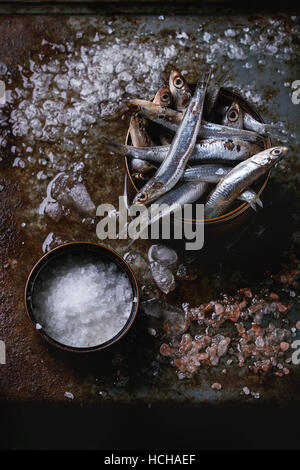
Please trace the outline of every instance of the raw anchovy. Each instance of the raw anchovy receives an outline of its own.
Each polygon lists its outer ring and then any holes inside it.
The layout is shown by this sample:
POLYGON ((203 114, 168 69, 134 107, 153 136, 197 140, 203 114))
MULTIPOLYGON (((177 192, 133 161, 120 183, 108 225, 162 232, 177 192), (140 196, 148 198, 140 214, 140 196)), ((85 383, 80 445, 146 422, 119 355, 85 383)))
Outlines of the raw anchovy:
MULTIPOLYGON (((259 152, 262 148, 258 145, 237 139, 218 140, 214 139, 208 139, 197 142, 188 162, 195 162, 211 160, 226 162, 244 160, 259 152)), ((159 163, 163 162, 167 155, 170 149, 170 145, 160 146, 134 148, 136 147, 116 143, 106 137, 102 137, 101 141, 111 150, 123 156, 125 155, 131 158, 138 158, 144 160, 148 160, 159 163)))
POLYGON ((208 120, 212 120, 213 116, 219 96, 220 91, 220 87, 216 85, 209 87, 207 91, 204 106, 204 117, 208 120))
POLYGON ((170 91, 169 86, 165 85, 163 85, 157 92, 153 100, 153 103, 159 105, 163 107, 170 107, 172 104, 172 95, 170 91))
POLYGON ((205 204, 205 218, 213 218, 222 215, 237 197, 256 180, 285 156, 288 151, 288 147, 274 147, 263 151, 242 162, 235 167, 220 181, 216 187, 210 194, 205 204))
POLYGON ((192 95, 191 91, 187 83, 181 74, 176 70, 172 70, 169 77, 169 88, 173 97, 175 104, 175 106, 178 111, 182 111, 186 109, 190 102, 192 95))
MULTIPOLYGON (((153 103, 161 106, 162 107, 168 107, 172 106, 173 102, 172 94, 171 94, 169 86, 165 83, 157 92, 153 100, 153 103)), ((160 144, 163 145, 170 145, 170 141, 165 134, 161 134, 159 137, 160 144)))
POLYGON ((130 145, 124 145, 113 141, 104 136, 99 140, 112 151, 122 156, 126 156, 130 158, 136 159, 147 160, 155 162, 160 163, 165 159, 169 151, 170 146, 139 147, 134 147, 130 145))
POLYGON ((209 79, 210 73, 204 73, 202 78, 197 84, 195 92, 185 113, 183 119, 173 140, 168 154, 153 178, 149 181, 135 197, 134 203, 147 204, 152 202, 166 192, 173 188, 180 179, 184 172, 185 167, 190 156, 195 146, 197 135, 201 122, 204 100, 207 84, 209 79))
POLYGON ((230 109, 237 103, 233 103, 230 107, 220 107, 217 109, 217 113, 221 118, 221 123, 229 127, 236 127, 243 128, 250 131, 255 132, 265 137, 270 136, 276 138, 282 137, 281 131, 279 127, 275 124, 269 124, 263 123, 258 121, 254 118, 248 113, 242 110, 238 104, 237 111, 239 114, 238 107, 240 111, 239 117, 237 119, 237 115, 234 111, 231 118, 235 124, 238 123, 238 125, 231 125, 229 117, 230 109))
POLYGON ((147 131, 148 121, 144 117, 139 115, 136 115, 131 117, 129 128, 130 135, 132 142, 133 147, 147 147, 153 145, 153 143, 147 131))
POLYGON ((159 198, 155 202, 155 207, 151 206, 150 218, 146 227, 167 216, 177 209, 182 207, 185 204, 191 204, 199 200, 203 196, 206 191, 208 187, 208 183, 196 182, 185 182, 178 185, 174 188, 168 192, 164 194, 159 198), (162 210, 160 212, 158 206, 162 206, 162 210))
POLYGON ((243 120, 243 124, 244 128, 251 131, 256 132, 264 136, 271 136, 280 138, 281 134, 280 129, 275 125, 263 123, 260 122, 255 119, 249 114, 245 112, 244 115, 243 120))
MULTIPOLYGON (((138 110, 149 119, 174 132, 176 132, 183 118, 183 114, 169 108, 165 108, 145 100, 135 99, 128 101, 128 106, 136 112, 138 110)), ((202 139, 213 138, 237 138, 256 143, 261 144, 263 143, 263 138, 255 132, 242 129, 237 129, 222 125, 205 121, 203 120, 200 127, 198 136, 202 139)))
POLYGON ((208 88, 206 95, 204 106, 204 118, 208 121, 213 121, 214 115, 216 112, 217 105, 220 93, 221 87, 227 79, 228 78, 228 74, 226 73, 224 74, 223 74, 216 80, 215 84, 210 85, 208 88))
POLYGON ((228 173, 232 170, 232 167, 218 164, 201 164, 203 165, 196 166, 186 169, 181 180, 186 181, 198 181, 210 183, 217 183, 228 173))
POLYGON ((226 112, 225 115, 222 120, 222 124, 226 126, 238 129, 243 129, 243 111, 239 104, 235 102, 233 102, 229 107, 226 112))
POLYGON ((141 112, 145 116, 151 120, 160 124, 164 125, 165 120, 168 120, 174 126, 170 129, 173 131, 176 131, 177 127, 181 122, 183 118, 183 113, 169 108, 158 105, 153 102, 141 99, 132 99, 127 102, 127 106, 134 112, 141 112))
MULTIPOLYGON (((209 164, 202 164, 204 165, 196 166, 192 167, 185 170, 182 180, 186 182, 188 181, 212 183, 217 183, 227 174, 232 170, 232 167, 223 165, 209 164)), ((246 189, 248 190, 243 191, 238 198, 239 199, 246 202, 256 211, 256 203, 262 207, 262 203, 255 191, 251 189, 246 189)))
MULTIPOLYGON (((147 125, 147 121, 144 117, 137 115, 131 117, 129 128, 130 135, 133 147, 146 147, 151 146, 152 142, 148 133, 146 129, 147 125)), ((154 166, 141 159, 135 158, 130 162, 132 167, 137 173, 142 175, 146 173, 155 168, 154 166)))

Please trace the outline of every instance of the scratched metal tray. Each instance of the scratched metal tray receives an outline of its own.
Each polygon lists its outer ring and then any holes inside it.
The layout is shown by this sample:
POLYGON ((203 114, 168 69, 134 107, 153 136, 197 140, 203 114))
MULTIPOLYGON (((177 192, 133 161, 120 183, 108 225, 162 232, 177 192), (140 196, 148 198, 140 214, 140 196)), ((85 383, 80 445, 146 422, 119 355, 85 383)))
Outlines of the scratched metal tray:
MULTIPOLYGON (((292 250, 299 252, 299 180, 299 107, 291 101, 291 83, 300 77, 299 57, 300 43, 297 13, 244 12, 221 6, 172 3, 172 16, 168 4, 145 4, 145 13, 141 15, 139 6, 122 2, 119 6, 93 2, 85 4, 47 5, 36 3, 29 4, 0 4, 0 77, 11 91, 6 108, 2 108, 6 122, 1 135, 0 191, 0 240, 1 270, 0 338, 6 342, 7 364, 0 366, 0 398, 3 405, 0 414, 4 421, 12 423, 2 437, 2 447, 48 447, 36 431, 41 412, 53 426, 61 413, 68 422, 69 438, 60 430, 56 437, 49 437, 49 447, 63 447, 59 440, 67 442, 69 447, 131 448, 145 445, 165 448, 198 446, 196 435, 200 428, 204 448, 244 446, 264 448, 250 435, 250 431, 262 438, 257 420, 263 404, 270 418, 276 412, 280 423, 287 424, 284 412, 277 410, 276 404, 299 404, 300 369, 295 366, 288 377, 259 379, 232 368, 220 393, 211 390, 210 385, 220 380, 220 369, 216 367, 179 382, 174 368, 159 357, 160 338, 149 335, 152 319, 141 310, 134 329, 121 344, 92 358, 74 358, 54 351, 47 347, 33 331, 24 313, 23 290, 28 272, 46 248, 65 241, 82 240, 96 242, 96 220, 71 213, 57 222, 37 212, 52 175, 60 171, 78 169, 95 204, 107 202, 117 205, 118 195, 123 193, 124 163, 120 157, 106 153, 98 139, 100 134, 106 134, 124 142, 130 116, 109 118, 109 111, 117 112, 117 107, 109 108, 105 85, 102 100, 86 105, 81 90, 60 97, 54 77, 72 67, 84 48, 94 51, 98 68, 105 60, 102 49, 109 55, 111 46, 120 56, 120 71, 112 74, 123 90, 128 87, 122 96, 149 96, 169 66, 176 64, 194 82, 201 65, 209 63, 216 75, 227 75, 228 82, 257 107, 266 122, 280 122, 284 124, 291 149, 287 162, 274 172, 264 194, 264 210, 258 213, 247 230, 224 246, 217 246, 197 261, 200 282, 179 281, 175 293, 170 295, 170 303, 179 306, 188 300, 195 305, 218 298, 220 292, 232 292, 242 287, 279 289, 266 272, 277 273, 287 261, 292 250), (64 105, 78 99, 83 108, 74 117, 90 114, 96 118, 94 123, 78 126, 78 133, 72 133, 71 126, 63 122, 45 123, 48 94, 57 112, 59 98, 64 105), (106 437, 94 438, 90 430, 80 443, 72 429, 74 417, 81 423, 96 427, 96 419, 102 419, 108 429, 106 437), (237 417, 242 411, 250 427, 243 438, 232 430, 213 432, 212 423, 219 418, 237 423, 237 417), (153 83, 139 72, 134 73, 146 52, 152 61, 161 56, 154 68, 145 69, 145 76, 151 72, 153 83), (259 403, 241 396, 242 387, 250 384, 261 396, 259 403), (128 431, 126 421, 137 423, 140 417, 150 424, 141 436, 134 427, 128 431), (112 423, 116 418, 129 437, 123 440, 112 423), (40 136, 31 121, 37 117, 47 134, 40 136), (65 391, 73 392, 72 408, 67 407, 65 391), (183 438, 175 423, 180 423, 190 445, 183 438), (124 70, 131 74, 131 80, 118 76, 124 70), (212 420, 208 430, 198 422, 212 420), (22 420, 22 429, 14 433, 18 420, 22 420), (131 52, 137 53, 130 63, 131 52), (164 424, 164 434, 161 429, 160 419, 164 424)), ((300 318, 296 298, 284 292, 294 319, 300 318)), ((136 246, 146 255, 150 242, 144 241, 136 246)), ((291 433, 282 445, 287 447, 296 445, 291 433)), ((90 57, 89 67, 91 84, 96 70, 90 57)), ((124 246, 112 241, 110 246, 124 252, 124 246)), ((276 436, 270 446, 280 445, 276 436)), ((270 424, 267 429, 273 436, 270 424)))

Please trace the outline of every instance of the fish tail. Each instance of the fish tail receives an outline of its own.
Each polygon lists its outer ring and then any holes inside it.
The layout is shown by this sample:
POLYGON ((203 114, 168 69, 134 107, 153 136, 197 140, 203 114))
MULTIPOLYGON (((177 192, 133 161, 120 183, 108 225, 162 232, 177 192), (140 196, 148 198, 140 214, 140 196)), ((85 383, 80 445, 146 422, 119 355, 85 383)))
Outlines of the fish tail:
POLYGON ((280 139, 284 134, 282 129, 279 125, 275 124, 264 124, 264 126, 265 134, 271 137, 280 139))
POLYGON ((122 144, 115 142, 109 138, 105 136, 103 136, 98 140, 102 143, 113 152, 123 156, 126 155, 126 146, 122 144))
POLYGON ((263 203, 259 197, 258 197, 255 202, 256 202, 256 204, 262 208, 263 208, 263 203))

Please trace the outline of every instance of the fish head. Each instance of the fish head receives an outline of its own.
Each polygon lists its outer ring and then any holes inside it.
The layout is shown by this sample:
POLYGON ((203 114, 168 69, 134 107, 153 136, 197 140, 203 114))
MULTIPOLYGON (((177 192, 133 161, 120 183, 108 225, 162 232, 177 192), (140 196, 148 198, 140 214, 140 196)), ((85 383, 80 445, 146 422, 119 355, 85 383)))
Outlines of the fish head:
POLYGON ((172 95, 174 99, 177 110, 181 111, 187 108, 191 98, 192 94, 190 89, 187 83, 181 74, 176 70, 172 70, 169 77, 169 87, 172 95))
POLYGON ((223 120, 223 124, 229 127, 238 128, 243 128, 243 112, 241 108, 238 103, 234 102, 229 106, 229 107, 226 112, 225 116, 223 120))
POLYGON ((131 117, 131 119, 129 129, 130 135, 132 142, 133 146, 138 147, 147 147, 151 145, 151 139, 147 131, 148 126, 148 122, 146 118, 139 114, 137 114, 131 117))
POLYGON ((147 205, 151 203, 160 197, 165 192, 164 189, 164 185, 154 179, 152 179, 138 192, 133 201, 134 204, 141 205, 147 205))
POLYGON ((163 85, 157 92, 153 100, 153 104, 157 104, 163 107, 169 107, 172 103, 172 97, 169 86, 167 85, 163 85))
POLYGON ((252 161, 258 165, 263 166, 270 167, 274 165, 282 159, 287 153, 289 149, 286 147, 281 146, 277 146, 265 150, 251 157, 251 161, 252 161))

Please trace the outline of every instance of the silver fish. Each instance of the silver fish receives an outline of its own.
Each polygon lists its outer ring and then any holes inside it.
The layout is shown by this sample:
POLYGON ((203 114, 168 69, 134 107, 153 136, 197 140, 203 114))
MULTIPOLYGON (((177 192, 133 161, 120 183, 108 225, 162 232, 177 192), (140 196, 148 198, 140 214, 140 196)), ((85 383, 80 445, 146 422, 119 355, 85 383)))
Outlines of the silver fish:
POLYGON ((205 101, 204 106, 204 118, 208 121, 213 121, 214 115, 216 112, 218 102, 221 89, 221 88, 224 84, 228 78, 228 73, 224 73, 216 79, 215 78, 215 83, 209 86, 207 92, 205 101))
MULTIPOLYGON (((224 162, 239 161, 246 159, 262 150, 262 147, 252 143, 237 139, 218 139, 205 139, 207 140, 202 140, 197 143, 188 161, 191 162, 195 162, 211 160, 224 162)), ((103 136, 100 141, 111 150, 123 156, 125 155, 130 158, 138 158, 143 160, 147 160, 159 163, 163 162, 167 155, 170 149, 170 145, 160 146, 135 148, 135 147, 123 145, 115 142, 103 136)))
MULTIPOLYGON (((211 164, 204 164, 202 165, 196 166, 186 169, 183 176, 182 181, 192 181, 196 182, 217 183, 227 174, 232 170, 232 167, 223 165, 211 164)), ((257 204, 263 207, 262 203, 255 191, 250 188, 242 192, 238 198, 239 199, 246 202, 256 211, 256 204, 257 204)))
MULTIPOLYGON (((168 192, 164 194, 156 200, 155 205, 151 206, 150 216, 146 225, 144 229, 161 219, 162 219, 183 206, 185 204, 191 204, 199 200, 203 196, 206 191, 208 187, 208 183, 196 182, 183 182, 168 192)), ((130 224, 134 223, 134 219, 129 225, 128 228, 130 228, 130 224)))
MULTIPOLYGON (((218 183, 226 175, 232 170, 232 167, 223 165, 201 165, 186 169, 182 177, 182 181, 190 181, 208 183, 218 183)), ((256 204, 263 208, 263 204, 254 190, 250 188, 243 191, 237 199, 247 202, 252 208, 252 209, 256 210, 256 204)))
POLYGON ((149 135, 147 131, 148 122, 146 118, 137 114, 132 116, 130 121, 129 130, 130 135, 133 146, 138 147, 147 147, 153 144, 149 135))
POLYGON ((281 136, 281 132, 278 126, 271 124, 262 123, 253 118, 251 115, 245 112, 243 118, 243 127, 248 130, 259 133, 260 135, 267 136, 277 137, 280 138, 281 136))
POLYGON ((210 183, 217 183, 228 173, 232 170, 232 167, 219 164, 203 164, 187 168, 185 171, 182 178, 183 181, 198 181, 210 183))
MULTIPOLYGON (((147 120, 142 116, 136 115, 131 117, 129 128, 129 131, 133 147, 149 147, 152 143, 151 139, 146 129, 148 124, 147 120)), ((132 169, 135 170, 138 174, 142 175, 146 173, 155 168, 155 167, 144 160, 136 158, 134 158, 131 162, 132 169)))
POLYGON ((169 88, 174 100, 175 106, 178 111, 182 111, 186 109, 190 102, 192 95, 191 91, 187 83, 182 75, 176 70, 172 70, 169 77, 169 88))
MULTIPOLYGON (((163 126, 173 132, 176 132, 182 120, 184 115, 177 111, 165 107, 165 108, 145 100, 133 99, 126 104, 135 112, 139 111, 149 119, 154 122, 163 126)), ((237 138, 262 145, 263 139, 258 133, 247 130, 231 128, 231 127, 209 122, 202 120, 198 136, 201 139, 220 138, 218 139, 227 138, 237 138)))
POLYGON ((205 100, 204 107, 204 115, 205 119, 210 120, 212 120, 213 116, 219 96, 220 90, 220 86, 216 85, 213 85, 208 88, 205 100))
POLYGON ((185 113, 183 119, 173 140, 167 156, 154 176, 142 189, 135 197, 134 203, 144 204, 148 204, 159 198, 163 194, 173 188, 180 179, 184 172, 188 160, 195 146, 198 133, 201 122, 204 101, 206 89, 210 74, 206 72, 198 83, 195 92, 185 113))
POLYGON ((238 196, 256 180, 285 156, 288 151, 288 147, 272 147, 274 148, 267 149, 242 162, 235 167, 220 181, 216 187, 210 194, 205 204, 205 218, 212 218, 217 217, 225 213, 227 209, 238 196))

